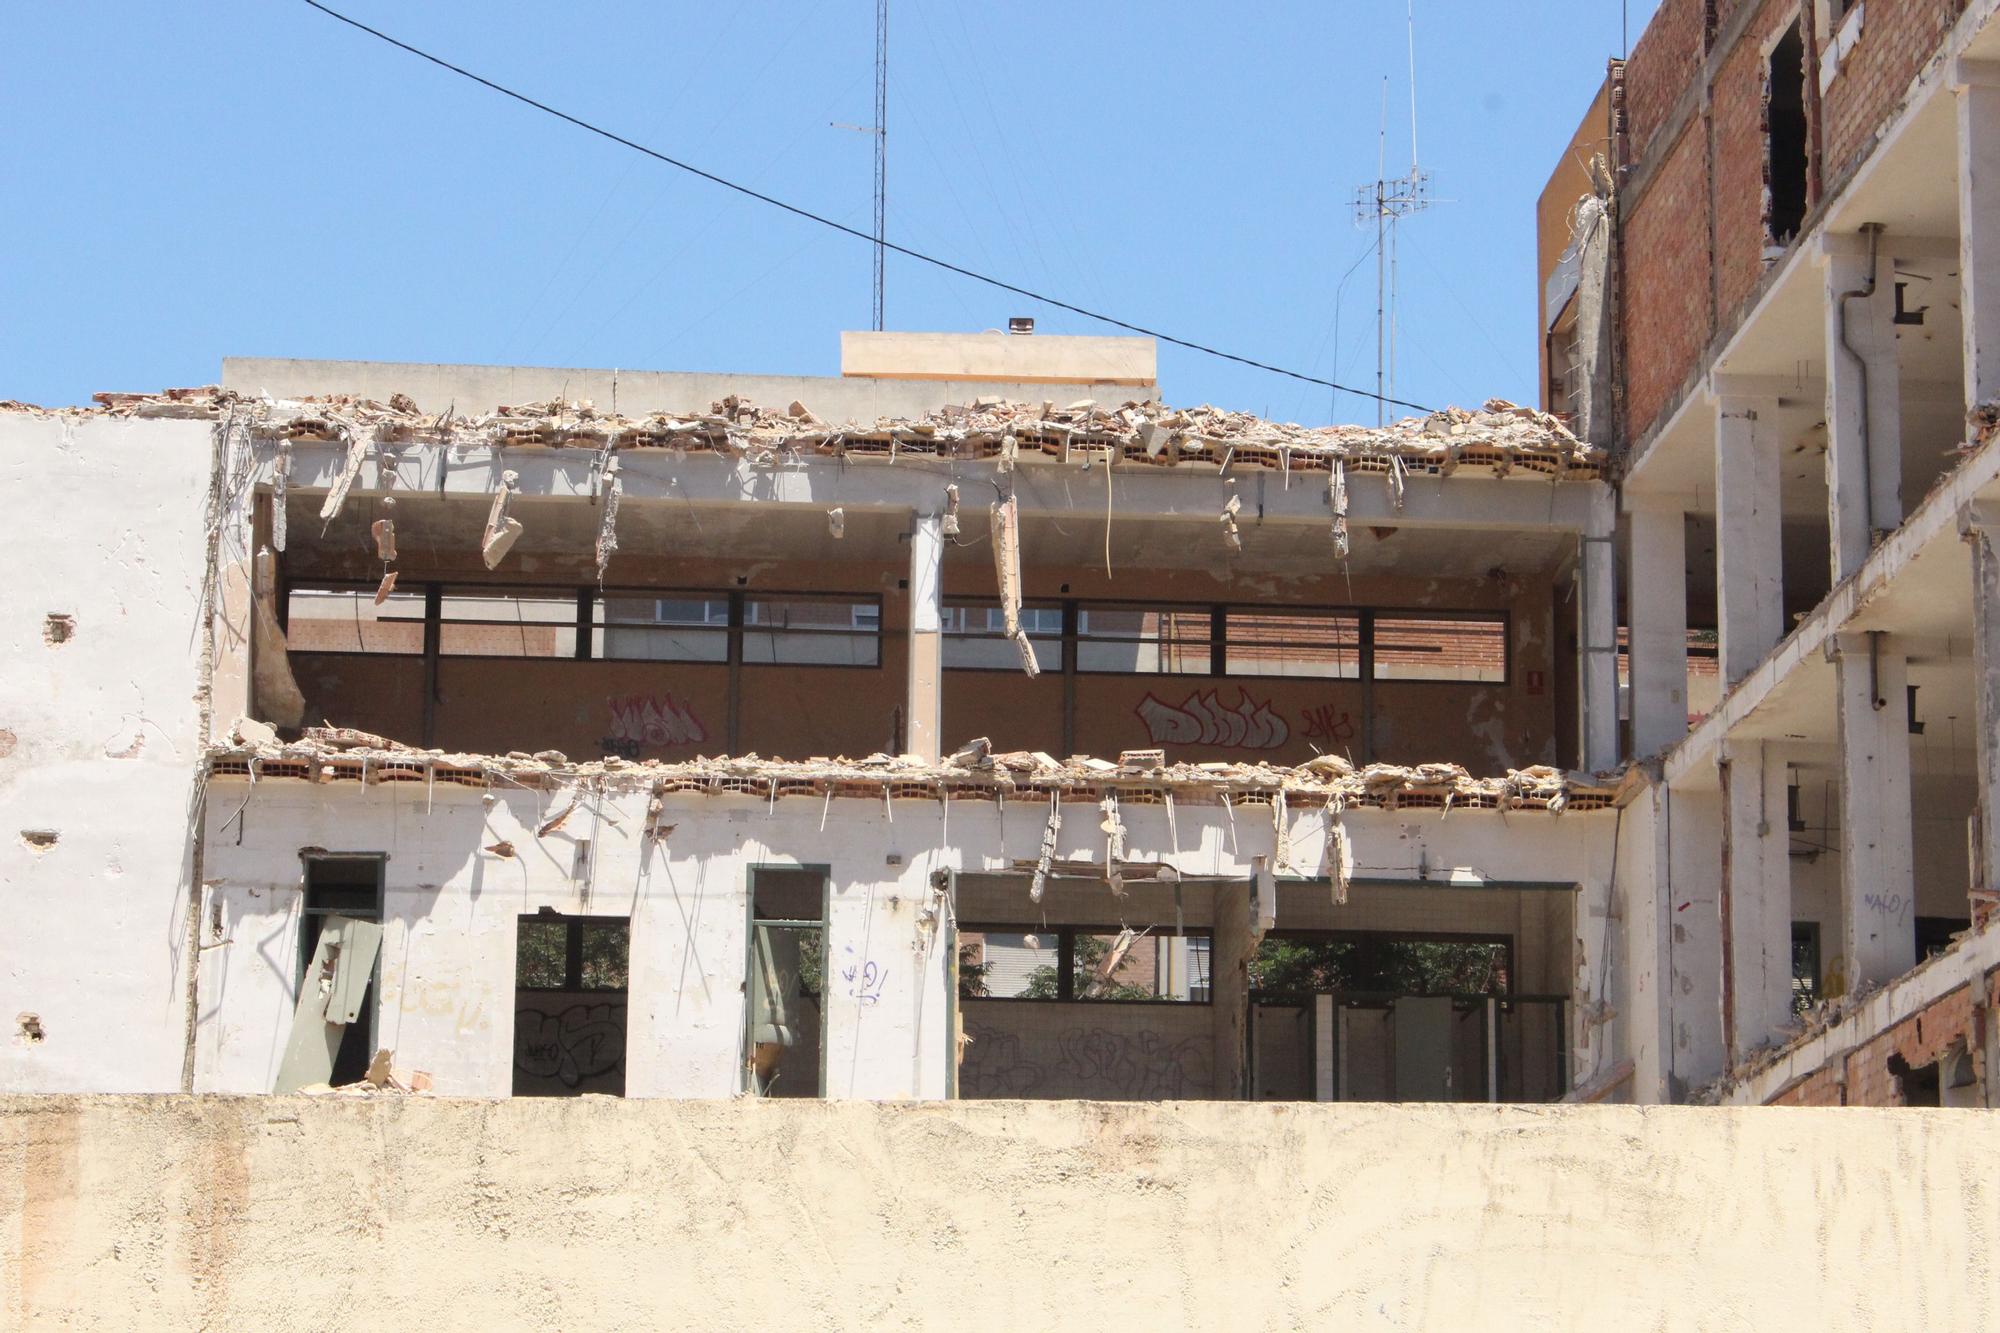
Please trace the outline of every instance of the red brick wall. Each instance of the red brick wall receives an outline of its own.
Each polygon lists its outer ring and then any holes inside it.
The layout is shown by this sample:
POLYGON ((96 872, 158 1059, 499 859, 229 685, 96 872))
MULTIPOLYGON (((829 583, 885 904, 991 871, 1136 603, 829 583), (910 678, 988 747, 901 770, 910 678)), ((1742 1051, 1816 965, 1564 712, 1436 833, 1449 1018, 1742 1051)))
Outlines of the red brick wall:
POLYGON ((1676 101, 1695 79, 1702 56, 1703 0, 1664 0, 1630 53, 1625 70, 1625 99, 1628 133, 1627 163, 1634 164, 1643 161, 1676 101))
POLYGON ((1973 1032, 1973 1011, 1979 995, 1973 986, 1962 986, 1921 1011, 1805 1077, 1770 1100, 1769 1104, 1791 1106, 1853 1106, 1888 1107, 1905 1105, 1901 1083, 1888 1067, 1891 1056, 1899 1056, 1914 1069, 1935 1063, 1952 1042, 1973 1032), (1844 1068, 1844 1099, 1841 1075, 1844 1068))
POLYGON ((1725 317, 1753 292, 1764 272, 1763 251, 1765 242, 1764 191, 1765 151, 1762 104, 1767 47, 1798 15, 1797 0, 1765 0, 1719 69, 1713 93, 1716 151, 1715 180, 1718 311, 1725 317))
POLYGON ((1867 0, 1860 39, 1842 61, 1838 73, 1823 95, 1823 147, 1828 184, 1838 183, 1864 156, 1882 125, 1893 115, 1913 79, 1938 50, 1945 35, 1964 8, 1964 0, 1867 0))
POLYGON ((1699 121, 1693 119, 1664 159, 1624 226, 1627 439, 1639 440, 1674 394, 1710 339, 1709 309, 1710 279, 1707 229, 1708 201, 1705 134, 1699 121))

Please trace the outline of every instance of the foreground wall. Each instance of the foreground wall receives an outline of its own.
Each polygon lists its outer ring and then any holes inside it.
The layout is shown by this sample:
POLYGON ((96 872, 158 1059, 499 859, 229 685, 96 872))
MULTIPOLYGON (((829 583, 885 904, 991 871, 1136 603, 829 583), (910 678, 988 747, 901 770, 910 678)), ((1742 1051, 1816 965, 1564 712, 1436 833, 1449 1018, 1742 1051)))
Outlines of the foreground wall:
POLYGON ((1997 1264, 1983 1237, 2000 1182, 2000 1118, 1956 1112, 1221 1105, 753 1103, 20 1097, 0 1100, 0 1322, 12 1327, 878 1327, 915 1321, 993 1327, 1349 1327, 1363 1322, 1413 1328, 1802 1327, 1986 1327, 1997 1264))

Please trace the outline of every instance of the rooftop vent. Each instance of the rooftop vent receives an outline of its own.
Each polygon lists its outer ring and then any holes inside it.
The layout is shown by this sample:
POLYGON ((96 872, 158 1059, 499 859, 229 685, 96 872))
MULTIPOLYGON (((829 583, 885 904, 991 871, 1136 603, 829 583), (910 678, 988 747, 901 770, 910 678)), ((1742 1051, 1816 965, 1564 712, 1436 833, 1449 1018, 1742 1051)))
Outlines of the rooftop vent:
POLYGON ((1027 336, 1033 334, 1035 320, 1031 317, 1011 317, 1008 322, 1008 332, 1013 335, 1027 336))

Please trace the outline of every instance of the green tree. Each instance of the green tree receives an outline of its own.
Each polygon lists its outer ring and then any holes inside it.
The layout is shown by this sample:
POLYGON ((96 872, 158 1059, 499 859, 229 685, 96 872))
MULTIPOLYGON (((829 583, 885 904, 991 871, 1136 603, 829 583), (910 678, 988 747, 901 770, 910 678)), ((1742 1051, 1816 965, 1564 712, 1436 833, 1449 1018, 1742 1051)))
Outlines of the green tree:
MULTIPOLYGON (((1078 934, 1074 937, 1073 998, 1095 1000, 1144 1000, 1157 998, 1153 991, 1143 986, 1118 980, 1118 976, 1132 960, 1129 949, 1107 976, 1100 978, 1098 974, 1112 947, 1111 941, 1102 936, 1078 934)), ((1059 997, 1059 977, 1057 965, 1039 966, 1031 972, 1021 995, 1027 998, 1054 999, 1059 997)))

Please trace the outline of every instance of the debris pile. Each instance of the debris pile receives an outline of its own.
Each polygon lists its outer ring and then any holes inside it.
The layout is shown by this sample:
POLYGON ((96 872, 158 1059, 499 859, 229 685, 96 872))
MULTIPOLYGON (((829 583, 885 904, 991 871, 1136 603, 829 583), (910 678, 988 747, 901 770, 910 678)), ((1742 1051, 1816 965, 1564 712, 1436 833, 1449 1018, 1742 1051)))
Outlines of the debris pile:
POLYGON ((649 788, 656 794, 745 795, 770 800, 807 796, 863 796, 889 800, 1008 796, 1101 804, 1108 794, 1138 804, 1163 799, 1330 808, 1541 810, 1551 812, 1610 808, 1616 797, 1613 783, 1540 765, 1492 777, 1475 777, 1456 764, 1354 766, 1339 756, 1321 756, 1295 767, 1235 762, 1167 762, 1163 751, 1127 751, 1118 763, 1085 755, 1061 759, 1040 751, 994 752, 982 737, 936 765, 906 754, 785 760, 751 755, 660 762, 607 758, 578 762, 557 751, 474 756, 413 747, 349 728, 307 728, 297 741, 266 740, 253 724, 208 753, 211 777, 273 780, 443 783, 481 788, 505 786, 551 789, 586 780, 649 788))
MULTIPOLYGON (((1106 458, 1117 464, 1166 467, 1250 468, 1334 474, 1346 469, 1389 473, 1398 485, 1410 470, 1447 476, 1462 466, 1477 466, 1503 476, 1516 469, 1566 480, 1597 479, 1607 458, 1603 450, 1576 439, 1558 417, 1495 398, 1476 411, 1451 407, 1379 427, 1351 425, 1307 427, 1208 406, 1178 409, 1145 400, 1104 407, 1094 401, 1022 403, 987 397, 916 417, 833 424, 819 419, 801 402, 776 411, 730 395, 701 413, 630 417, 600 411, 589 401, 527 403, 476 416, 425 413, 403 394, 384 402, 339 395, 279 401, 210 386, 151 394, 100 393, 98 410, 126 416, 222 419, 233 416, 266 440, 370 441, 379 446, 571 447, 603 451, 654 448, 712 452, 760 459, 807 454, 851 458, 947 457, 963 461, 996 461, 1004 472, 1029 461, 1077 462, 1106 458)), ((0 409, 44 411, 8 402, 0 409)))
POLYGON ((302 1096, 370 1096, 383 1093, 413 1095, 430 1093, 432 1086, 432 1076, 429 1072, 408 1070, 394 1064, 394 1051, 385 1048, 377 1050, 362 1078, 354 1082, 335 1086, 324 1083, 307 1084, 298 1090, 302 1096))

